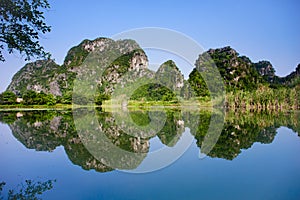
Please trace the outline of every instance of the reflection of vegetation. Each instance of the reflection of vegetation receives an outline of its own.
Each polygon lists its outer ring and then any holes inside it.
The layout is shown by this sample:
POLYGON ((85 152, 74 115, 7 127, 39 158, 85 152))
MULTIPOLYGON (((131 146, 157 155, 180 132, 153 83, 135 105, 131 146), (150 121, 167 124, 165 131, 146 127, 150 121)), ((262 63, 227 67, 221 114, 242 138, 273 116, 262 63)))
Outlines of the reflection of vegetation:
MULTIPOLYGON (((25 184, 22 183, 22 184, 18 186, 18 190, 14 189, 10 189, 8 192, 7 197, 8 200, 34 200, 41 199, 37 197, 41 195, 45 192, 52 189, 53 187, 53 182, 56 182, 56 180, 50 180, 43 182, 37 181, 37 182, 30 180, 25 180, 25 184)), ((2 193, 3 187, 4 187, 6 183, 5 182, 1 182, 0 185, 0 199, 3 199, 2 193)))
POLYGON ((9 112, 0 112, 0 122, 7 123, 5 124, 10 124, 14 123, 17 119, 17 113, 19 112, 13 111, 9 112))
POLYGON ((34 111, 30 112, 22 112, 21 117, 14 122, 9 124, 15 137, 20 141, 28 148, 32 149, 33 148, 37 150, 44 151, 51 151, 61 144, 60 138, 57 134, 58 130, 58 124, 61 117, 59 117, 59 113, 50 111, 34 111))
POLYGON ((134 111, 129 113, 131 118, 132 118, 133 122, 137 124, 139 126, 145 126, 149 124, 150 123, 149 112, 145 112, 145 113, 141 111, 134 111))
MULTIPOLYGON (((156 132, 156 135, 145 135, 152 121, 163 116, 163 111, 137 111, 128 112, 128 114, 102 112, 101 110, 96 112, 97 119, 99 123, 99 132, 103 132, 105 137, 112 145, 120 148, 128 152, 133 152, 139 154, 146 154, 149 149, 149 140, 151 137, 158 136, 162 143, 170 147, 175 145, 186 128, 189 128, 191 133, 195 138, 199 147, 204 149, 203 142, 207 134, 212 116, 217 114, 210 111, 182 111, 168 110, 165 114, 166 120, 161 129, 156 132), (130 123, 134 123, 139 127, 145 128, 140 130, 134 130, 130 123), (150 118, 150 112, 157 118, 150 118), (137 131, 136 136, 133 131, 137 131)), ((62 145, 71 161, 86 170, 94 169, 100 172, 105 172, 113 169, 89 152, 79 136, 78 136, 71 111, 44 111, 0 112, 0 121, 9 124, 13 134, 16 138, 28 148, 40 151, 52 151, 57 147, 62 145)), ((224 126, 220 136, 215 146, 208 154, 210 156, 232 160, 241 153, 241 149, 248 149, 256 142, 267 144, 272 142, 276 134, 276 129, 281 126, 285 126, 300 134, 300 112, 246 112, 242 113, 230 112, 226 114, 226 118, 224 126)), ((141 155, 140 160, 126 160, 129 157, 124 157, 128 168, 140 162, 145 157, 141 155)), ((104 154, 109 154, 109 149, 102 148, 104 154)))
MULTIPOLYGON (((236 113, 232 112, 227 114, 226 121, 222 132, 216 144, 212 150, 208 155, 212 157, 224 158, 230 160, 234 159, 238 155, 241 153, 241 149, 248 149, 256 142, 267 144, 272 142, 276 134, 276 129, 281 126, 285 126, 291 128, 299 134, 299 124, 300 114, 296 112, 294 113, 262 113, 264 112, 256 113, 236 113)), ((197 140, 197 144, 200 148, 206 134, 210 120, 209 121, 209 116, 206 116, 206 120, 202 120, 199 124, 198 131, 197 129, 195 137, 197 140)), ((204 114, 199 118, 205 117, 204 114)))
POLYGON ((9 122, 10 127, 14 136, 29 149, 34 149, 40 151, 53 151, 57 146, 63 145, 69 158, 74 164, 79 165, 85 170, 94 169, 101 172, 113 170, 112 169, 104 165, 90 154, 85 148, 77 134, 71 111, 30 111, 22 112, 0 112, 0 121, 5 123, 9 122))
POLYGON ((181 118, 181 115, 178 115, 181 113, 175 112, 170 112, 170 111, 166 113, 167 117, 165 124, 163 127, 157 134, 162 143, 168 146, 174 146, 177 142, 184 131, 184 122, 181 118))
POLYGON ((91 154, 81 142, 79 137, 77 135, 77 138, 74 138, 66 144, 65 145, 65 150, 68 157, 73 163, 74 164, 81 166, 83 170, 89 170, 94 169, 99 172, 106 172, 114 170, 112 168, 107 166, 96 159, 91 155, 91 154))
MULTIPOLYGON (((119 147, 124 150, 131 152, 140 153, 147 153, 149 148, 149 145, 147 140, 140 137, 135 137, 126 133, 125 130, 127 130, 119 125, 121 124, 116 124, 115 118, 113 117, 112 113, 98 113, 98 120, 102 127, 101 132, 104 132, 107 137, 115 146, 119 147)), ((139 123, 143 124, 147 124, 149 121, 149 119, 145 118, 145 115, 141 113, 135 113, 135 119, 139 118, 139 122, 139 123), (140 118, 137 116, 142 116, 140 118), (143 119, 147 121, 142 121, 143 119)), ((125 124, 127 123, 124 120, 125 124)))

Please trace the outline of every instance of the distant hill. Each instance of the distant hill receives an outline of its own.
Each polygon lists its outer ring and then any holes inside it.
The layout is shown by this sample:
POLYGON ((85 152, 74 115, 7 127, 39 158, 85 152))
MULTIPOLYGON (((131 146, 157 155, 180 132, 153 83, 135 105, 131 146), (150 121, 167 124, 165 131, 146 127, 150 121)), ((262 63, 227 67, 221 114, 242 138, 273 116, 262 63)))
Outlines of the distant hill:
POLYGON ((248 57, 244 56, 240 56, 238 52, 230 47, 229 46, 221 48, 210 49, 206 52, 200 55, 196 62, 194 70, 190 73, 188 81, 198 96, 205 96, 209 95, 207 87, 203 79, 199 73, 207 71, 206 63, 202 61, 202 57, 208 54, 211 58, 219 70, 220 74, 224 80, 224 82, 227 91, 237 91, 235 90, 251 91, 255 90, 261 85, 266 85, 270 87, 293 87, 300 84, 300 63, 296 69, 296 71, 285 77, 278 77, 275 73, 275 69, 269 61, 260 61, 257 63, 253 63, 248 57))

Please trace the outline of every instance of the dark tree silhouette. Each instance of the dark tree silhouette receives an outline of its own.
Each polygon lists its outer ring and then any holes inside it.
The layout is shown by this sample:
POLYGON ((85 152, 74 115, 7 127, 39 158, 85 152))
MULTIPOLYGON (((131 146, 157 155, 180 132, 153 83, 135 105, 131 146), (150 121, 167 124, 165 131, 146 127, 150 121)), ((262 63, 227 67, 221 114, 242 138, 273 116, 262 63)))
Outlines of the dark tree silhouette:
POLYGON ((40 35, 51 31, 51 27, 46 24, 44 20, 44 14, 43 10, 50 8, 50 6, 47 0, 0 0, 0 61, 5 61, 3 54, 3 50, 7 50, 10 54, 16 51, 25 56, 25 60, 29 60, 33 57, 39 57, 46 58, 50 56, 50 54, 46 52, 39 42, 40 35))
MULTIPOLYGON (((6 195, 8 200, 37 200, 42 199, 38 197, 43 194, 45 192, 52 189, 53 187, 53 183, 57 181, 55 180, 48 180, 44 182, 38 181, 29 180, 25 180, 25 183, 18 185, 17 189, 11 189, 9 190, 7 195, 6 195)), ((5 198, 1 195, 3 188, 6 184, 5 182, 1 182, 0 185, 0 198, 1 200, 5 198)))

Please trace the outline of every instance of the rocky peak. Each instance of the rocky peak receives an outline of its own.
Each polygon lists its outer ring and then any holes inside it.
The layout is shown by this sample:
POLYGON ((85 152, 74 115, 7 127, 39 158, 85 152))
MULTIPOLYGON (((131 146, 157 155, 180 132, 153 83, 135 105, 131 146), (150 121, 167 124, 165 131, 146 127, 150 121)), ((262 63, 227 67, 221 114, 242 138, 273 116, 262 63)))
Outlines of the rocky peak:
POLYGON ((98 51, 103 51, 106 47, 112 43, 113 43, 113 40, 112 40, 108 38, 103 38, 101 37, 96 39, 91 41, 92 40, 85 40, 78 46, 82 46, 83 49, 89 52, 95 51, 95 49, 100 50, 98 51))
MULTIPOLYGON (((135 50, 139 50, 138 49, 142 50, 141 48, 136 41, 129 39, 126 39, 122 40, 118 40, 116 41, 117 47, 120 50, 121 54, 125 54, 129 52, 131 52, 135 50)), ((142 52, 144 53, 143 50, 142 52)))
POLYGON ((39 92, 43 92, 48 93, 50 92, 50 88, 49 79, 53 74, 54 71, 59 70, 60 66, 55 63, 54 60, 48 59, 50 60, 38 60, 34 62, 30 63, 28 63, 20 70, 13 76, 12 81, 8 87, 7 90, 11 91, 18 95, 22 95, 23 92, 29 90, 33 90, 39 92))
POLYGON ((153 77, 153 73, 148 70, 148 59, 144 51, 140 48, 124 54, 116 59, 109 67, 105 69, 103 75, 99 81, 99 86, 100 84, 99 90, 103 92, 103 93, 107 95, 111 95, 114 90, 116 85, 123 87, 128 83, 137 78, 145 77, 149 77, 149 78, 153 77))
MULTIPOLYGON (((197 72, 205 72, 206 76, 214 76, 209 74, 213 71, 212 69, 213 65, 216 65, 219 71, 221 76, 223 77, 226 88, 229 91, 233 89, 233 88, 250 89, 256 88, 258 83, 262 82, 257 71, 253 68, 253 64, 249 58, 245 56, 239 56, 239 53, 235 50, 228 46, 227 47, 215 49, 209 49, 207 52, 201 53, 195 63, 197 71, 194 70, 193 78, 198 79, 196 80, 189 80, 190 84, 198 85, 202 82, 200 77, 201 75, 197 72), (197 80, 200 82, 196 84, 197 80)), ((206 92, 202 90, 201 94, 206 94, 206 92)), ((192 89, 197 90, 197 87, 192 89)), ((201 83, 202 86, 205 83, 201 83)))
POLYGON ((72 67, 81 65, 90 52, 92 52, 96 50, 102 52, 100 51, 104 51, 107 48, 113 46, 115 42, 111 39, 101 37, 94 40, 84 40, 78 45, 71 48, 68 52, 65 58, 64 62, 64 66, 67 67, 72 67))
POLYGON ((170 60, 168 60, 161 65, 157 71, 155 77, 162 85, 167 87, 173 91, 180 91, 180 90, 184 85, 184 76, 176 65, 174 61, 170 60))
POLYGON ((200 67, 200 71, 201 69, 200 65, 201 67, 204 63, 204 65, 211 59, 214 61, 218 68, 223 67, 229 68, 228 69, 228 70, 239 67, 239 66, 247 64, 248 66, 247 62, 244 61, 244 59, 240 58, 239 55, 236 50, 233 49, 229 46, 226 47, 214 49, 210 49, 206 52, 200 55, 199 56, 198 60, 196 62, 196 66, 200 67), (210 57, 210 58, 207 57, 207 53, 210 57))
POLYGON ((142 50, 136 50, 132 55, 130 62, 129 60, 130 64, 129 70, 136 70, 138 71, 146 69, 148 66, 148 59, 144 51, 142 50))
POLYGON ((254 66, 259 73, 259 74, 263 76, 267 76, 271 77, 275 76, 275 70, 272 65, 269 61, 259 61, 258 63, 254 63, 254 66))
POLYGON ((235 50, 229 46, 226 46, 226 47, 214 49, 210 49, 206 52, 211 55, 218 53, 216 54, 224 54, 233 56, 237 56, 239 55, 236 50, 235 50))

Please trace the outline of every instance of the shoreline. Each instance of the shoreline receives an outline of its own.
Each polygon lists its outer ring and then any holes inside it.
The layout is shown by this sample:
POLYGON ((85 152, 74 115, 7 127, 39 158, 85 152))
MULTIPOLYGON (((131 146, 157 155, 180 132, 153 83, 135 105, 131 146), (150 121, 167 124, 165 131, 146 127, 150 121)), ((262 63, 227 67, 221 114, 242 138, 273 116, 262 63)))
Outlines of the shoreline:
POLYGON ((191 110, 195 111, 206 110, 220 110, 224 109, 225 112, 265 112, 263 111, 272 112, 283 112, 296 111, 300 111, 300 109, 291 108, 287 108, 273 109, 275 108, 259 109, 232 108, 217 106, 213 106, 210 104, 203 105, 199 104, 171 104, 165 103, 167 104, 162 104, 154 102, 147 102, 146 105, 144 101, 139 104, 136 104, 136 101, 134 105, 130 104, 126 106, 121 106, 118 104, 89 105, 85 105, 61 104, 51 106, 43 105, 24 105, 20 106, 12 105, 0 105, 0 111, 26 111, 59 110, 69 110, 81 108, 91 108, 95 109, 99 108, 109 112, 112 111, 116 111, 120 110, 127 111, 142 110, 140 111, 155 110, 161 110, 165 109, 176 110, 191 110))

